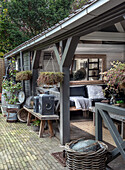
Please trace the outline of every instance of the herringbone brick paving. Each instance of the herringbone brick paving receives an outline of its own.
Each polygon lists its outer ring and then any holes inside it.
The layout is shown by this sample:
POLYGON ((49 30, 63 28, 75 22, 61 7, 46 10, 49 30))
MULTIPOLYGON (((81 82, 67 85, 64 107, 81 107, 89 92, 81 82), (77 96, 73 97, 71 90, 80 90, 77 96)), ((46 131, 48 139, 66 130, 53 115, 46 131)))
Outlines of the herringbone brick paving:
POLYGON ((61 151, 65 149, 61 147, 59 141, 56 137, 51 138, 48 136, 43 138, 39 138, 37 133, 33 131, 31 127, 28 126, 24 123, 16 122, 18 123, 7 123, 5 117, 4 119, 3 115, 0 115, 0 170, 51 170, 66 170, 66 168, 62 167, 62 165, 55 160, 51 154, 51 153, 61 151))

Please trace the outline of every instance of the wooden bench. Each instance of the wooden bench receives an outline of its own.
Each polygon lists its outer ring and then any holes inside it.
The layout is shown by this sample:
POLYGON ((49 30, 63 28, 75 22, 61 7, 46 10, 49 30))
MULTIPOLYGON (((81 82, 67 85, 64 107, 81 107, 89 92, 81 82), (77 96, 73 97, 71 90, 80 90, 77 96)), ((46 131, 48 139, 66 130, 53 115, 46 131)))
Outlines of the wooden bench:
POLYGON ((52 120, 58 120, 59 118, 59 116, 54 114, 55 115, 42 115, 39 113, 34 112, 33 109, 29 109, 25 107, 23 107, 27 112, 28 110, 27 125, 28 126, 30 126, 31 119, 31 115, 35 116, 37 119, 41 120, 39 133, 39 137, 43 137, 44 128, 45 124, 45 121, 48 121, 49 130, 50 134, 50 137, 53 137, 54 136, 52 124, 52 120))

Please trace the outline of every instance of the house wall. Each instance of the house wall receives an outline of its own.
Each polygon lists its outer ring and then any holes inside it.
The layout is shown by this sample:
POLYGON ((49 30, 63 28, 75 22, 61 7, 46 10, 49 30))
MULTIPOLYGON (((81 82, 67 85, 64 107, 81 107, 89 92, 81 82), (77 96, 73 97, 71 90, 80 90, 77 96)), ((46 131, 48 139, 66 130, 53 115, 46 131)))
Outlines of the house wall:
POLYGON ((59 72, 59 66, 55 56, 53 54, 53 59, 51 60, 42 58, 41 56, 39 64, 40 67, 42 64, 42 69, 39 69, 39 72, 43 71, 47 72, 51 72, 56 71, 54 72, 59 72))
POLYGON ((107 60, 106 64, 107 70, 111 68, 111 64, 109 64, 113 61, 118 61, 116 60, 123 62, 125 62, 125 53, 121 52, 123 53, 109 53, 105 54, 107 55, 107 60))
POLYGON ((4 59, 0 58, 0 94, 2 91, 2 85, 3 77, 5 74, 5 68, 4 59))

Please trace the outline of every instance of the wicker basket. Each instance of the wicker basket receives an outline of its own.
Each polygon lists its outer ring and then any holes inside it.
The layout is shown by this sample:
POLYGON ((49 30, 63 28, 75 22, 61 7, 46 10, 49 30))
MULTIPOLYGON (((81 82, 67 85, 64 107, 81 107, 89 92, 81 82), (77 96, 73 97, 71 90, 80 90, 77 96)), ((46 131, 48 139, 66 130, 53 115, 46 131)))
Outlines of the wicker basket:
POLYGON ((66 157, 67 155, 66 164, 68 169, 73 170, 91 170, 89 169, 94 170, 105 170, 106 168, 105 164, 106 160, 106 156, 108 147, 104 143, 100 142, 97 143, 102 147, 100 149, 96 151, 86 152, 81 152, 73 151, 75 150, 71 149, 71 145, 76 143, 80 140, 76 140, 78 141, 68 143, 65 147, 66 147, 66 157))
POLYGON ((27 120, 28 112, 24 109, 23 108, 21 109, 17 112, 17 116, 20 121, 23 122, 27 122, 27 120))

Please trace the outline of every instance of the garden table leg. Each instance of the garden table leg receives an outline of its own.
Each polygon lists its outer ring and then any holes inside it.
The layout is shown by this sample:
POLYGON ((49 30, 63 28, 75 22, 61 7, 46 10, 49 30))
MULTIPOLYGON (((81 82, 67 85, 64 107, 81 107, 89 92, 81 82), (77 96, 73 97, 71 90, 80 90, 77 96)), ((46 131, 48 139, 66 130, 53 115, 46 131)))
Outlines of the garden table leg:
POLYGON ((124 140, 125 138, 125 121, 122 121, 121 128, 121 135, 124 140))
POLYGON ((95 134, 97 142, 98 140, 101 141, 102 141, 102 118, 99 112, 100 111, 96 109, 96 116, 95 114, 96 118, 96 122, 94 123, 96 123, 95 132, 97 134, 95 134))

